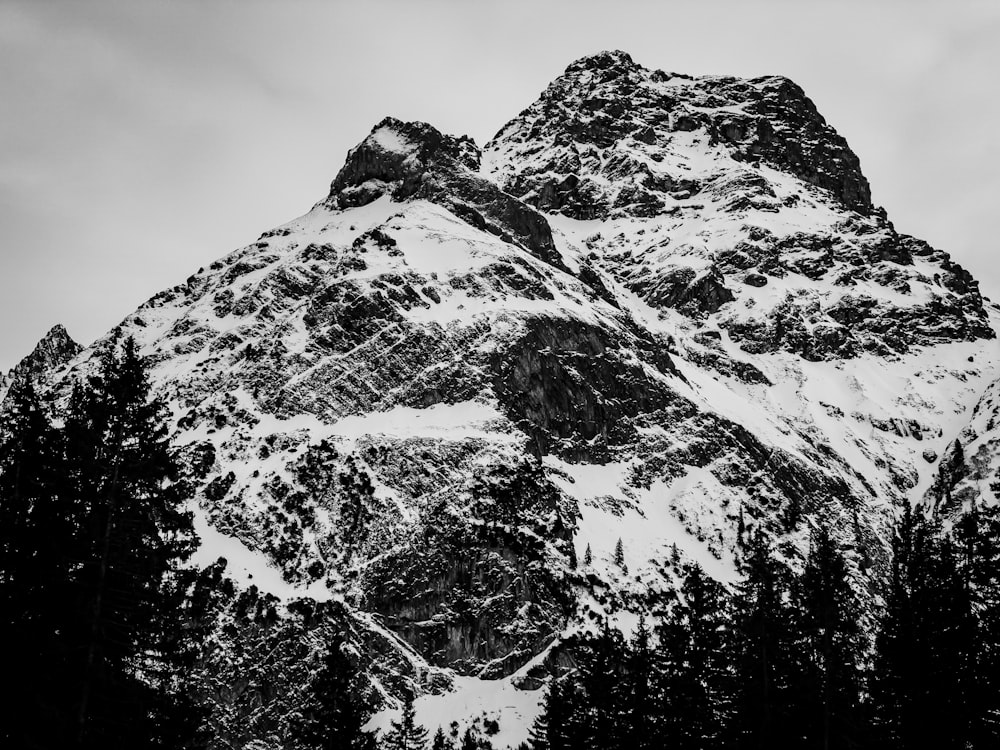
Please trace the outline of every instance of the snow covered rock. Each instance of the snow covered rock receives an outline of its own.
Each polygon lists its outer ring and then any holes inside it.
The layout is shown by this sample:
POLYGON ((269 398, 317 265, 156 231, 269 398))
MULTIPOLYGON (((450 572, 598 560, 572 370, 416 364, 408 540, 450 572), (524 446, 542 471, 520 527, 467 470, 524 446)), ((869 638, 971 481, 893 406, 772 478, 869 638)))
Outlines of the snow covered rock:
MULTIPOLYGON (((346 622, 387 721, 405 684, 417 688, 428 717, 457 700, 447 689, 518 706, 518 722, 529 722, 542 680, 560 664, 559 639, 607 620, 627 630, 675 585, 674 560, 693 560, 726 584, 736 580, 741 537, 758 529, 778 543, 790 566, 799 565, 812 526, 827 523, 849 549, 857 587, 874 595, 885 573, 893 514, 900 503, 968 497, 995 474, 1000 350, 994 333, 998 311, 985 303, 973 278, 941 251, 899 232, 873 205, 856 157, 799 88, 784 78, 695 78, 646 70, 618 51, 580 59, 481 150, 469 139, 387 117, 349 153, 327 196, 311 210, 149 300, 121 323, 153 361, 153 380, 171 409, 172 440, 196 489, 204 564, 225 553, 237 585, 257 585, 290 631, 313 633, 346 622), (297 597, 332 603, 308 616, 293 613, 297 597)), ((100 343, 79 353, 65 342, 38 355, 55 389, 88 370, 100 343)))
POLYGON ((36 385, 40 382, 52 377, 54 373, 65 365, 81 351, 82 347, 70 337, 63 325, 57 324, 39 341, 31 353, 26 356, 7 374, 0 376, 0 403, 2 403, 10 387, 18 382, 29 381, 36 385))
POLYGON ((736 169, 741 163, 763 162, 834 194, 843 205, 865 214, 871 212, 870 190, 857 158, 796 84, 779 76, 747 80, 717 76, 699 78, 644 69, 623 52, 614 50, 579 59, 548 87, 539 100, 504 127, 487 147, 492 156, 490 172, 512 193, 543 209, 582 219, 620 215, 647 216, 657 214, 677 196, 692 196, 704 190, 725 191, 719 179, 751 181, 756 195, 775 198, 764 179, 736 169), (722 157, 732 173, 723 177, 707 157, 722 157))

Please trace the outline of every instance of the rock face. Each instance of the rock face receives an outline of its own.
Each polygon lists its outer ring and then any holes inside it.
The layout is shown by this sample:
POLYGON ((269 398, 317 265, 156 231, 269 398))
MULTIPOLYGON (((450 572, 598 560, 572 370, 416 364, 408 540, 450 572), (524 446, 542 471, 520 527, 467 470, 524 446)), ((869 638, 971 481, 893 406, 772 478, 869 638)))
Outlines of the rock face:
POLYGON ((17 383, 28 381, 36 385, 52 377, 54 373, 73 359, 83 348, 70 337, 62 324, 57 324, 41 339, 31 353, 24 358, 5 376, 0 376, 0 403, 2 403, 9 389, 17 383))
MULTIPOLYGON (((857 587, 875 593, 885 573, 894 508, 906 501, 962 504, 994 473, 998 351, 994 309, 984 303, 974 279, 939 250, 897 231, 881 209, 874 208, 856 157, 799 88, 786 79, 693 78, 643 69, 620 51, 578 60, 481 151, 469 138, 446 136, 427 124, 385 119, 348 155, 327 196, 310 211, 149 300, 121 324, 152 360, 154 383, 170 403, 174 444, 196 486, 207 560, 221 537, 257 563, 255 583, 278 569, 277 597, 334 600, 338 622, 347 622, 377 697, 390 707, 406 684, 429 694, 499 678, 505 690, 538 685, 563 633, 653 610, 657 595, 675 584, 663 562, 668 555, 698 562, 720 581, 733 582, 740 535, 760 530, 781 545, 791 566, 799 564, 813 523, 828 523, 851 550, 857 587), (619 537, 630 573, 612 562, 619 537)), ((78 373, 91 366, 96 347, 77 353, 68 342, 37 355, 56 392, 67 383, 57 365, 70 355, 78 373)), ((252 697, 279 714, 278 697, 252 697)), ((288 615, 296 633, 306 627, 301 613, 288 615)))
POLYGON ((503 192, 493 183, 476 175, 480 165, 480 151, 469 137, 455 138, 443 135, 426 123, 404 123, 392 118, 387 118, 376 126, 368 137, 348 154, 346 163, 332 183, 327 205, 342 208, 364 205, 384 195, 390 195, 396 202, 418 197, 440 205, 474 227, 520 246, 547 262, 559 264, 549 225, 541 214, 503 192))
MULTIPOLYGON (((934 466, 922 498, 925 505, 934 507, 944 515, 957 516, 978 504, 995 504, 1000 502, 1000 380, 995 380, 987 386, 971 411, 962 421, 959 427, 944 433, 953 439, 939 451, 931 450, 925 458, 934 466)), ((977 358, 970 355, 965 363, 973 364, 977 358)))
MULTIPOLYGON (((712 187, 712 181, 683 155, 683 144, 698 143, 711 152, 748 165, 764 163, 832 193, 845 206, 865 215, 872 210, 869 184, 861 172, 860 161, 797 85, 779 75, 748 80, 717 76, 697 78, 646 69, 634 63, 628 54, 615 50, 577 60, 545 90, 540 99, 505 126, 486 148, 500 150, 508 157, 493 174, 513 194, 542 209, 584 219, 613 215, 654 216, 662 211, 680 195, 692 196, 712 187), (513 162, 528 168, 510 168, 513 162)), ((759 180, 738 201, 774 198, 765 181, 759 180)))
POLYGON ((607 52, 574 62, 535 102, 504 127, 484 149, 483 170, 513 195, 542 210, 579 220, 604 219, 605 229, 585 241, 606 273, 655 309, 674 308, 694 318, 721 311, 720 323, 748 354, 786 350, 813 360, 906 352, 914 345, 994 336, 976 281, 941 252, 916 239, 898 233, 882 211, 871 206, 869 188, 857 158, 796 84, 778 76, 748 80, 725 77, 694 78, 644 69, 623 52, 607 52), (773 279, 768 295, 745 289, 764 287, 773 279))

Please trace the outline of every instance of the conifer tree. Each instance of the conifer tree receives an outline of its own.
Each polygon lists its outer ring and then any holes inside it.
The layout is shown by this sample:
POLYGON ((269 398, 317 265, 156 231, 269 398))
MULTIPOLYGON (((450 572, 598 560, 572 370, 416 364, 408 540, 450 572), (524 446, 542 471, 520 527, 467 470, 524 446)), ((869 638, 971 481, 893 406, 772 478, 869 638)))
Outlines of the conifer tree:
POLYGON ((620 568, 624 573, 628 573, 628 568, 625 562, 623 544, 620 537, 617 541, 614 552, 614 564, 620 568))
POLYGON ((892 573, 886 611, 877 640, 873 696, 873 706, 879 743, 886 748, 929 746, 944 748, 965 747, 975 727, 971 709, 974 705, 976 647, 975 621, 970 594, 960 572, 959 553, 936 519, 919 516, 907 505, 894 538, 892 573))
POLYGON ((342 633, 336 633, 328 645, 321 665, 313 681, 312 692, 315 697, 315 705, 296 726, 295 734, 297 739, 307 747, 317 750, 374 750, 375 744, 374 737, 363 730, 365 717, 360 698, 362 686, 357 669, 345 652, 346 642, 342 633))
POLYGON ((970 592, 961 576, 958 548, 950 535, 946 533, 931 544, 926 576, 918 591, 918 604, 927 616, 925 627, 928 662, 928 689, 926 702, 921 701, 925 711, 937 711, 937 722, 924 721, 922 741, 929 741, 943 750, 966 748, 972 727, 971 710, 975 704, 975 674, 978 669, 978 641, 970 592))
POLYGON ((59 489, 59 435, 52 427, 30 381, 15 383, 8 396, 9 407, 0 431, 0 638, 7 648, 3 666, 10 690, 4 704, 4 721, 0 722, 0 745, 25 748, 69 745, 72 725, 65 720, 70 708, 64 672, 68 650, 65 635, 68 629, 67 606, 71 594, 67 584, 72 563, 70 555, 75 534, 73 509, 59 489))
POLYGON ((662 746, 662 738, 658 735, 657 708, 653 660, 653 654, 650 643, 651 635, 644 617, 640 617, 639 623, 628 649, 626 664, 625 685, 626 705, 624 709, 624 729, 629 739, 629 746, 638 750, 649 750, 662 746))
POLYGON ((489 740, 481 736, 469 725, 464 732, 459 746, 460 750, 492 750, 492 745, 489 740))
POLYGON ((686 567, 679 604, 659 630, 660 650, 660 712, 664 717, 662 737, 665 743, 678 748, 714 748, 723 744, 724 730, 729 720, 733 695, 731 652, 730 616, 726 602, 726 592, 720 584, 708 577, 698 565, 686 567))
POLYGON ((576 747, 579 740, 577 732, 577 718, 574 714, 576 708, 575 691, 570 683, 561 679, 553 679, 549 684, 542 706, 542 710, 531 727, 528 744, 532 750, 571 750, 576 747))
POLYGON ((592 553, 590 544, 588 543, 585 550, 583 562, 584 565, 592 565, 592 553))
POLYGON ((543 700, 542 709, 532 724, 527 742, 521 744, 525 750, 550 750, 552 745, 550 741, 552 708, 552 689, 557 686, 557 682, 553 679, 543 700))
MULTIPOLYGON (((1000 505, 986 506, 974 501, 969 511, 955 526, 956 542, 960 550, 960 575, 965 585, 975 619, 975 642, 973 663, 969 665, 969 709, 970 715, 969 742, 972 747, 1000 746, 1000 505)), ((1000 492, 1000 485, 995 483, 990 486, 994 494, 1000 492)))
POLYGON ((436 731, 431 744, 431 750, 453 750, 453 744, 443 730, 441 726, 439 726, 436 731))
POLYGON ((416 722, 414 703, 414 697, 412 693, 406 694, 400 719, 391 723, 391 729, 387 736, 388 746, 392 750, 426 750, 428 738, 428 731, 416 722))
POLYGON ((744 579, 737 593, 734 628, 736 660, 735 670, 739 689, 736 695, 733 729, 740 745, 746 747, 796 747, 802 745, 802 730, 794 688, 799 679, 798 655, 796 651, 797 625, 795 614, 787 604, 790 586, 787 569, 775 560, 770 547, 759 530, 750 543, 744 563, 744 579))
POLYGON ((885 610, 877 638, 872 690, 872 704, 876 735, 881 746, 890 749, 902 748, 907 740, 906 729, 914 713, 912 691, 920 678, 920 666, 914 649, 916 645, 914 605, 911 588, 911 572, 917 519, 906 503, 903 516, 893 534, 891 570, 885 610))
MULTIPOLYGON (((623 676, 625 645, 619 631, 611 629, 606 621, 601 632, 586 645, 586 658, 581 661, 579 668, 579 682, 587 710, 582 716, 581 729, 591 746, 613 750, 627 745, 631 738, 622 735, 621 729, 626 723, 624 719, 625 708, 623 704, 627 697, 622 689, 624 683, 623 676)), ((569 748, 577 747, 570 743, 569 748)))
POLYGON ((185 510, 182 485, 175 483, 176 468, 168 451, 162 404, 151 397, 146 366, 130 338, 119 347, 113 342, 102 354, 98 375, 85 387, 76 387, 66 421, 64 471, 69 491, 78 505, 81 527, 76 551, 79 562, 74 578, 79 627, 73 634, 80 659, 73 671, 79 675, 74 712, 78 744, 85 747, 142 744, 147 747, 177 746, 192 730, 196 714, 178 689, 177 676, 193 653, 177 627, 176 614, 183 601, 183 590, 176 577, 177 565, 192 553, 194 540, 190 513, 185 510))
POLYGON ((796 689, 800 700, 811 714, 805 717, 810 745, 826 749, 856 747, 861 740, 862 724, 860 709, 861 688, 858 661, 862 635, 859 624, 859 608, 849 580, 846 560, 826 527, 822 527, 813 533, 809 555, 797 591, 798 605, 803 617, 803 645, 809 668, 804 672, 805 680, 796 689))

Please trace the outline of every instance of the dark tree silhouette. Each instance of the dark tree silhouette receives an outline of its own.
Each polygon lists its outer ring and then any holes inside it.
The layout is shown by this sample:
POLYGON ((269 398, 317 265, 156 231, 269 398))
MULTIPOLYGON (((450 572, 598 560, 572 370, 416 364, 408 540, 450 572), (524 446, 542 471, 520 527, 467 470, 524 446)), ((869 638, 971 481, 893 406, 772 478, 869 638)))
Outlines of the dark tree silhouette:
POLYGON ((713 748, 722 745, 723 731, 729 720, 733 698, 732 665, 731 618, 725 590, 719 583, 705 575, 699 565, 686 567, 679 604, 659 630, 659 700, 664 741, 677 748, 713 748))
POLYGON ((414 706, 414 698, 412 693, 408 693, 405 698, 400 719, 391 723, 391 729, 386 738, 388 747, 394 750, 426 750, 428 739, 428 731, 416 722, 414 706))
POLYGON ((3 746, 27 748, 69 746, 71 737, 69 686, 65 678, 68 649, 65 636, 72 626, 67 604, 71 599, 69 580, 73 564, 71 556, 76 536, 74 509, 60 486, 60 436, 50 423, 30 381, 15 383, 8 397, 8 410, 0 434, 0 637, 6 646, 4 669, 9 689, 4 705, 4 720, 0 722, 0 736, 3 746))
POLYGON ((360 697, 362 693, 362 682, 356 666, 346 652, 347 644, 342 633, 336 633, 329 643, 320 666, 313 679, 312 690, 316 703, 307 709, 295 728, 295 736, 305 747, 317 750, 375 750, 375 737, 364 731, 365 713, 360 697))
POLYGON ((863 642, 859 619, 860 609, 852 589, 846 560, 827 528, 822 527, 813 533, 810 549, 803 574, 796 587, 797 598, 803 625, 803 650, 807 660, 803 684, 796 687, 806 710, 816 712, 805 718, 809 745, 824 749, 857 747, 862 740, 861 694, 862 690, 859 667, 860 646, 863 642))
POLYGON ((176 573, 178 564, 191 554, 194 544, 191 516, 184 508, 183 485, 175 482, 177 471, 168 449, 162 404, 151 396, 146 367, 132 339, 105 347, 97 376, 75 389, 66 421, 64 466, 67 492, 72 493, 81 520, 75 579, 78 628, 72 634, 78 661, 71 669, 79 686, 74 708, 78 744, 88 747, 124 746, 140 742, 147 747, 176 747, 193 734, 197 716, 176 678, 189 665, 190 649, 178 627, 177 611, 183 606, 184 592, 176 573))

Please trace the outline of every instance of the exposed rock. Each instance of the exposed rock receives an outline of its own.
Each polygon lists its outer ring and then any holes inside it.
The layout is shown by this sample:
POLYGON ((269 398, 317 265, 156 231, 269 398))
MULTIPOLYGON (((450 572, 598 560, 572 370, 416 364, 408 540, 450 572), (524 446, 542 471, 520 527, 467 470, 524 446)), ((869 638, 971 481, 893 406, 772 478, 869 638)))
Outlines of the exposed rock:
POLYGON ((565 521, 559 506, 559 495, 538 466, 525 462, 510 468, 499 467, 472 487, 472 502, 466 519, 457 518, 442 506, 431 508, 415 530, 419 543, 383 557, 366 572, 364 604, 387 616, 392 626, 434 663, 493 678, 510 674, 559 633, 571 598, 566 584, 549 563, 550 545, 563 554, 571 553, 572 526, 565 521))
POLYGON ((630 284, 631 288, 651 305, 657 307, 670 307, 691 315, 697 315, 717 312, 724 304, 735 299, 732 293, 725 285, 725 280, 715 267, 698 274, 694 269, 683 267, 665 273, 647 284, 641 279, 630 284))
POLYGON ((370 135, 349 153, 345 164, 332 183, 327 205, 343 208, 364 205, 383 195, 390 194, 397 202, 416 197, 438 203, 475 227, 522 246, 548 262, 562 267, 562 261, 555 248, 548 223, 541 214, 496 187, 493 183, 478 176, 480 151, 466 135, 460 138, 444 135, 426 123, 412 122, 406 123, 387 117, 375 127, 370 135))
POLYGON ((60 323, 52 327, 30 353, 19 362, 7 375, 0 377, 0 406, 11 386, 29 381, 37 387, 54 373, 72 360, 83 348, 71 338, 66 330, 60 323))
MULTIPOLYGON (((844 205, 866 214, 871 210, 870 190, 857 158, 797 85, 783 77, 766 77, 747 80, 719 76, 696 78, 648 70, 634 63, 627 53, 615 51, 585 57, 573 63, 547 88, 538 101, 505 126, 486 148, 522 151, 538 164, 529 171, 499 174, 505 189, 543 210, 555 211, 581 219, 601 218, 618 209, 639 217, 657 212, 660 202, 651 191, 670 189, 684 179, 683 173, 667 172, 660 178, 647 167, 657 148, 668 147, 674 133, 702 134, 707 146, 720 146, 737 162, 764 162, 835 194, 844 205), (622 198, 624 186, 612 194, 594 179, 600 173, 628 186, 628 198, 622 198), (639 157, 623 156, 627 147, 639 157)), ((682 189, 690 196, 699 190, 693 184, 682 189)))
POLYGON ((947 514, 955 510, 954 504, 957 499, 953 494, 960 481, 965 477, 969 470, 966 464, 964 451, 960 440, 954 440, 947 448, 940 459, 934 481, 926 493, 926 497, 933 507, 942 513, 947 514))
POLYGON ((634 438, 637 425, 631 420, 639 414, 666 409, 679 400, 665 384, 650 377, 644 370, 644 363, 662 374, 675 374, 676 370, 668 353, 652 344, 647 361, 634 361, 628 352, 616 346, 601 329, 549 317, 531 320, 525 333, 502 355, 495 355, 491 363, 494 376, 494 390, 512 420, 531 436, 538 454, 558 453, 571 459, 598 460, 608 455, 609 448, 634 438))

